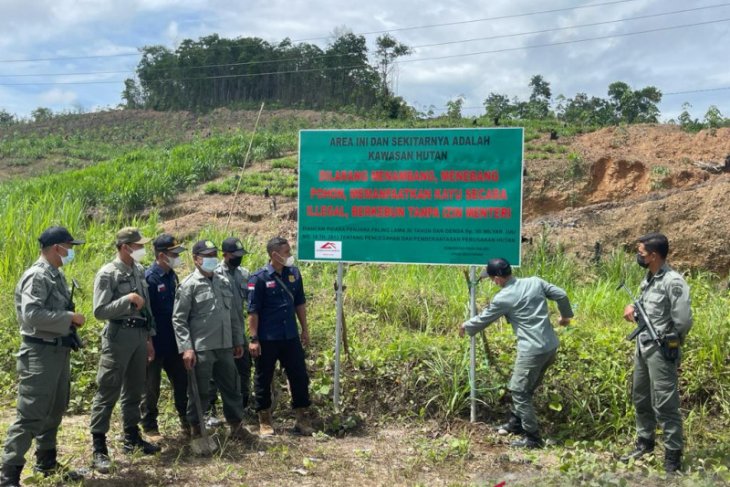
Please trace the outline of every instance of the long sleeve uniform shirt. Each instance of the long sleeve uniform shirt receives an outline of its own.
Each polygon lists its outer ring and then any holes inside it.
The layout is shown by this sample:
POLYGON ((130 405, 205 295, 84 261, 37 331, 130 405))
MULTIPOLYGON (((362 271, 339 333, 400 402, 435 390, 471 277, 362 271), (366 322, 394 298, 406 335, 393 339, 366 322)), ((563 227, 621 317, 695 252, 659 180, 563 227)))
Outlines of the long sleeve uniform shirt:
POLYGON ((503 316, 509 321, 517 338, 517 347, 518 353, 529 355, 536 355, 546 353, 557 349, 559 341, 550 322, 547 298, 557 302, 561 316, 568 318, 573 317, 573 311, 568 297, 564 290, 538 277, 518 278, 511 277, 507 282, 505 286, 495 295, 491 303, 478 315, 465 322, 464 326, 467 333, 472 336, 503 316))
POLYGON ((191 350, 201 351, 231 348, 244 344, 243 329, 239 321, 234 318, 235 312, 233 308, 233 292, 228 279, 214 272, 210 278, 205 276, 197 269, 181 282, 176 295, 173 313, 173 326, 175 333, 179 353, 191 350))
POLYGON ((69 311, 70 299, 70 293, 63 272, 49 263, 42 255, 31 267, 24 272, 16 287, 14 296, 17 317, 20 327, 20 333, 27 336, 48 339, 61 337, 69 335, 73 313, 69 311))
POLYGON ((215 272, 229 280, 233 292, 232 305, 233 307, 232 320, 236 321, 235 326, 240 326, 244 333, 244 342, 246 342, 245 336, 246 324, 245 320, 244 307, 247 303, 248 287, 248 282, 250 275, 248 270, 239 266, 232 269, 223 260, 216 269, 215 272))

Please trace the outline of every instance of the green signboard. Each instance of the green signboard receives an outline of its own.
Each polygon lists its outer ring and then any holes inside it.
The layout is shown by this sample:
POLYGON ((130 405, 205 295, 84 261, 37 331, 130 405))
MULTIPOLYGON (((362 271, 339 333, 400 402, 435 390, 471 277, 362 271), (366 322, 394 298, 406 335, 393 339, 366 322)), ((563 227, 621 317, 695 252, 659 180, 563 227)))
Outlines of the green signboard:
POLYGON ((300 132, 298 218, 298 259, 313 261, 452 264, 478 265, 493 257, 504 257, 514 265, 520 264, 523 156, 523 128, 496 128, 487 129, 331 130, 304 130, 300 132))

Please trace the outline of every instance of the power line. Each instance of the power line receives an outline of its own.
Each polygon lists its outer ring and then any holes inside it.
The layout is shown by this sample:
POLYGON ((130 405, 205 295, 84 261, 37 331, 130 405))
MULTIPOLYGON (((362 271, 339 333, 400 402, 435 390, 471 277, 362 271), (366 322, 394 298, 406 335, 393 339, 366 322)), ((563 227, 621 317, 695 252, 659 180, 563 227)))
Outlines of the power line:
MULTIPOLYGON (((413 46, 413 49, 418 49, 486 40, 491 40, 531 35, 569 30, 579 28, 611 24, 678 14, 730 6, 730 3, 712 5, 644 15, 606 21, 533 31, 496 35, 492 36, 413 46)), ((48 73, 0 74, 0 78, 17 77, 73 76, 84 76, 106 74, 134 74, 134 67, 123 71, 108 71, 65 73, 48 73)), ((295 61, 301 61, 301 58, 281 58, 283 59, 260 60, 235 63, 215 64, 192 66, 176 66, 175 69, 197 69, 227 67, 233 67, 295 61)), ((349 54, 341 54, 314 56, 307 60, 318 60, 345 57, 353 55, 349 54)))
POLYGON ((394 64, 402 64, 415 62, 439 60, 473 56, 487 54, 501 53, 520 50, 548 47, 580 43, 597 40, 604 40, 619 37, 624 37, 671 30, 676 29, 694 27, 719 23, 730 21, 730 18, 725 18, 709 21, 701 22, 649 29, 645 30, 632 32, 615 34, 564 41, 531 45, 509 48, 505 48, 485 51, 448 55, 436 57, 410 59, 395 61, 394 64))
POLYGON ((679 10, 638 16, 620 19, 583 24, 526 32, 496 35, 492 36, 429 44, 413 46, 414 49, 422 48, 435 47, 453 44, 479 41, 486 40, 491 40, 514 37, 555 32, 578 28, 589 27, 618 23, 628 21, 640 20, 682 13, 687 13, 696 11, 730 6, 730 3, 713 5, 679 10))
MULTIPOLYGON (((522 50, 566 45, 578 43, 644 34, 721 23, 730 21, 730 17, 716 20, 649 29, 641 31, 630 32, 565 41, 491 50, 441 56, 394 61, 394 64, 400 64, 449 59, 522 50)), ((194 81, 210 79, 223 79, 244 78, 262 76, 270 76, 286 74, 293 74, 362 68, 362 64, 350 66, 340 66, 281 71, 274 71, 263 73, 252 73, 208 76, 181 78, 166 78, 154 80, 156 82, 194 81)), ((77 82, 70 81, 66 82, 41 82, 19 83, 0 83, 3 86, 56 85, 116 84, 124 81, 87 81, 77 82)))
MULTIPOLYGON (((487 21, 500 20, 538 15, 590 8, 633 2, 637 0, 617 0, 615 1, 570 7, 529 12, 516 14, 512 14, 476 19, 444 23, 422 25, 375 31, 364 32, 354 35, 371 35, 422 29, 449 26, 462 25, 487 21)), ((299 42, 311 40, 326 40, 332 36, 325 36, 323 37, 316 37, 293 40, 292 42, 299 42)))
MULTIPOLYGON (((530 16, 550 13, 554 13, 626 3, 638 1, 636 0, 616 0, 614 1, 554 9, 506 15, 484 18, 445 23, 420 25, 376 31, 357 33, 353 35, 361 36, 402 31, 424 29, 447 26, 461 25, 480 22, 530 16)), ((139 52, 131 53, 132 52, 106 55, 72 56, 66 56, 26 59, 0 59, 0 63, 44 62, 46 61, 67 60, 93 59, 119 57, 126 57, 139 55, 139 52)), ((299 39, 293 40, 290 42, 302 42, 310 40, 326 40, 332 36, 324 36, 322 37, 314 37, 306 39, 299 39)))

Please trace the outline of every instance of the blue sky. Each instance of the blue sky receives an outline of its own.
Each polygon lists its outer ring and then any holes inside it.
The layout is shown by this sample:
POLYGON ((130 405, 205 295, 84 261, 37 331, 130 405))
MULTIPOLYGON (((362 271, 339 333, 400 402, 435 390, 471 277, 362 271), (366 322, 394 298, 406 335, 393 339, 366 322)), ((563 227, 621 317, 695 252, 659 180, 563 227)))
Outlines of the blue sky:
MULTIPOLYGON (((119 105, 124 79, 133 75, 138 59, 137 48, 157 43, 174 49, 182 40, 217 33, 224 37, 260 37, 273 43, 284 39, 318 39, 309 41, 324 46, 338 28, 359 33, 431 25, 426 28, 399 30, 391 34, 411 47, 450 42, 446 45, 417 48, 407 61, 395 67, 396 92, 419 109, 444 109, 447 101, 463 95, 466 115, 482 113, 482 102, 491 91, 526 98, 530 76, 540 73, 551 83, 553 94, 571 97, 578 91, 605 98, 607 85, 621 79, 636 88, 652 85, 667 93, 661 105, 663 120, 677 116, 684 102, 692 103, 691 115, 701 118, 710 105, 716 105, 726 117, 730 117, 730 90, 670 95, 675 92, 730 87, 730 1, 618 0, 547 0, 543 2, 516 0, 425 2, 418 4, 397 0, 374 0, 352 3, 330 0, 288 1, 158 0, 0 0, 0 108, 24 117, 40 105, 57 111, 96 110, 119 105), (703 25, 632 35, 622 34, 697 23, 703 25), (713 7, 661 16, 654 15, 702 7, 713 7), (561 12, 514 16, 564 8, 561 12), (575 26, 616 20, 623 21, 583 27, 575 26), (558 28, 562 30, 526 35, 515 35, 558 28), (557 43, 567 44, 537 48, 527 46, 557 43), (596 36, 604 39, 575 42, 596 36), (82 56, 100 56, 87 59, 70 59, 82 56), (492 39, 463 42, 488 36, 492 39), (97 73, 89 75, 72 75, 68 73, 97 73), (13 62, 50 58, 54 60, 13 62), (580 9, 596 3, 605 5, 580 9), (459 22, 455 25, 432 26, 459 22)), ((376 34, 366 36, 372 49, 376 34)))

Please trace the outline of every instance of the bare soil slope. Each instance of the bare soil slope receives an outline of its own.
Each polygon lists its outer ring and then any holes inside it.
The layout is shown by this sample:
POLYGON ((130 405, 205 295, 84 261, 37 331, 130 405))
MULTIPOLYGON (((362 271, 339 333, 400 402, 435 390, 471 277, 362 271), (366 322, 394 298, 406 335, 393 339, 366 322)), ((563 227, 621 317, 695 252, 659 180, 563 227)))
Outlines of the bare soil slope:
POLYGON ((527 167, 525 214, 525 234, 535 236, 547 228, 554 239, 580 256, 593 255, 595 243, 599 241, 605 252, 617 247, 632 247, 637 236, 652 231, 661 231, 669 236, 672 250, 671 259, 677 266, 708 269, 726 275, 730 267, 730 253, 726 250, 730 232, 730 220, 727 213, 730 207, 730 128, 691 134, 671 126, 644 126, 609 128, 575 138, 569 144, 581 160, 577 177, 566 176, 571 161, 535 161, 527 167))

